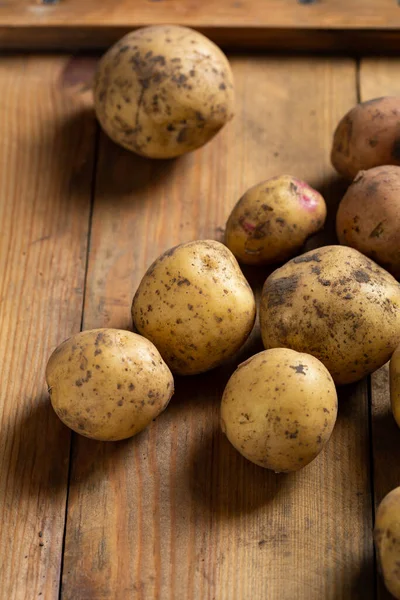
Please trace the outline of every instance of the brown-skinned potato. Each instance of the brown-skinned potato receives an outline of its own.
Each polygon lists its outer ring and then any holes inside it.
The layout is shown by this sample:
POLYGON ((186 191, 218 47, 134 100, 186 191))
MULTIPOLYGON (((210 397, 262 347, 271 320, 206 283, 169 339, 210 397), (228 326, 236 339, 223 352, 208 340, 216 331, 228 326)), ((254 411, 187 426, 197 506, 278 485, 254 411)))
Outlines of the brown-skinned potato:
POLYGON ((216 45, 203 35, 189 28, 172 25, 144 27, 125 36, 104 55, 99 64, 96 74, 94 88, 94 99, 96 114, 103 129, 114 141, 127 149, 150 158, 173 158, 200 147, 211 139, 233 116, 234 96, 232 71, 225 55, 216 45))
POLYGON ((376 167, 367 171, 361 171, 348 189, 339 206, 336 221, 336 226, 338 238, 341 244, 353 247, 371 258, 387 270, 398 279, 400 278, 400 167, 388 165, 376 167))
POLYGON ((297 254, 309 237, 323 227, 326 217, 327 209, 323 197, 306 183, 289 175, 282 175, 262 182, 249 189, 238 202, 233 209, 227 222, 225 234, 225 242, 227 246, 241 263, 255 265, 272 264, 276 262, 281 262, 297 254))
POLYGON ((184 375, 200 373, 215 367, 234 355, 245 342, 253 327, 256 311, 254 295, 232 253, 221 243, 211 240, 198 240, 182 244, 165 252, 152 264, 143 278, 133 299, 132 310, 133 321, 136 329, 154 343, 173 372, 184 375))
POLYGON ((378 567, 382 575, 387 588, 394 598, 400 600, 400 487, 397 487, 386 495, 381 502, 376 513, 374 532, 374 538, 377 557, 378 567))
POLYGON ((311 462, 319 453, 330 438, 337 417, 337 396, 335 386, 331 376, 324 365, 313 356, 284 348, 275 348, 258 353, 240 365, 230 378, 223 395, 221 407, 221 427, 234 447, 246 458, 258 465, 279 472, 286 472, 299 470, 311 462))
POLYGON ((46 370, 46 379, 53 408, 64 424, 83 436, 98 440, 114 441, 131 437, 142 430, 165 409, 174 391, 174 381, 171 373, 153 344, 148 340, 132 332, 113 329, 96 329, 81 332, 68 339, 58 346, 49 359, 46 370))
POLYGON ((264 284, 260 308, 260 321, 262 337, 265 348, 286 347, 316 356, 328 369, 337 384, 351 383, 378 369, 387 361, 400 341, 400 286, 390 274, 355 249, 342 246, 326 246, 306 253, 291 260, 271 274, 264 284))
POLYGON ((391 97, 390 96, 368 100, 353 107, 342 119, 339 123, 334 134, 331 156, 332 164, 341 175, 348 179, 353 179, 360 170, 367 170, 380 165, 400 165, 400 97, 391 97))

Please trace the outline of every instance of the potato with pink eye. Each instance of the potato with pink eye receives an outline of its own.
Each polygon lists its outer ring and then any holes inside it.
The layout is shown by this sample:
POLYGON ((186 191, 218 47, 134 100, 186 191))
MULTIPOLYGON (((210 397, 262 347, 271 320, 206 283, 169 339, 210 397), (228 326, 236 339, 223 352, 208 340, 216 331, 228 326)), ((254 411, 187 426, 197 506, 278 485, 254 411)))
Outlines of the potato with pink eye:
POLYGON ((244 264, 255 265, 266 265, 284 261, 299 253, 307 239, 323 227, 327 212, 325 201, 321 195, 306 183, 289 175, 282 175, 262 182, 249 189, 241 198, 233 209, 226 224, 225 243, 239 261, 244 264))

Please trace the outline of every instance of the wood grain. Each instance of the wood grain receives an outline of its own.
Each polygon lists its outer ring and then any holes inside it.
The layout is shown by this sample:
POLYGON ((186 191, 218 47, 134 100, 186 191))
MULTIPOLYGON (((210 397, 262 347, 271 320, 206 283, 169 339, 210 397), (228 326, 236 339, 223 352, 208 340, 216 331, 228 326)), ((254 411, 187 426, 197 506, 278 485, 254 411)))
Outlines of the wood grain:
MULTIPOLYGON (((118 444, 100 444, 77 436, 74 441, 63 573, 63 599, 168 600, 294 600, 373 599, 372 516, 370 491, 367 387, 365 382, 340 390, 340 415, 330 444, 311 466, 298 473, 279 477, 244 460, 227 442, 218 427, 219 402, 226 381, 238 362, 261 348, 258 329, 237 360, 206 375, 176 379, 176 394, 166 412, 138 437, 118 444)), ((101 139, 83 327, 130 327, 130 300, 146 268, 159 253, 178 242, 198 238, 221 238, 223 225, 234 202, 251 184, 284 171, 305 179, 323 190, 333 214, 342 189, 328 162, 332 131, 339 118, 356 100, 356 68, 350 59, 238 57, 232 59, 237 89, 237 116, 210 145, 176 161, 146 161, 117 147, 103 135, 101 139)), ((246 270, 247 276, 258 291, 268 272, 246 270)), ((315 244, 333 241, 333 215, 325 233, 315 244)))
POLYGON ((399 43, 400 12, 395 0, 331 0, 324 2, 317 0, 221 0, 217 3, 210 0, 108 0, 30 0, 4 0, 0 6, 0 46, 17 48, 106 47, 137 26, 165 23, 176 23, 191 26, 201 30, 221 45, 240 48, 320 49, 382 52, 383 48, 395 51, 399 43))
POLYGON ((49 354, 61 340, 80 328, 82 306, 94 140, 94 120, 84 110, 86 104, 73 94, 64 74, 70 72, 70 59, 66 57, 4 57, 0 58, 0 172, 0 382, 0 597, 9 600, 31 600, 40 596, 50 600, 58 598, 70 443, 70 434, 51 410, 44 380, 44 368, 49 354))
MULTIPOLYGON (((390 407, 389 376, 387 364, 372 376, 371 392, 372 400, 372 447, 374 471, 375 510, 384 496, 391 490, 400 485, 400 430, 397 426, 392 415, 390 407)), ((388 95, 400 95, 400 59, 383 57, 363 59, 360 66, 360 93, 362 101, 377 97, 388 95)), ((389 600, 393 597, 385 590, 381 577, 378 581, 378 600, 389 600)))

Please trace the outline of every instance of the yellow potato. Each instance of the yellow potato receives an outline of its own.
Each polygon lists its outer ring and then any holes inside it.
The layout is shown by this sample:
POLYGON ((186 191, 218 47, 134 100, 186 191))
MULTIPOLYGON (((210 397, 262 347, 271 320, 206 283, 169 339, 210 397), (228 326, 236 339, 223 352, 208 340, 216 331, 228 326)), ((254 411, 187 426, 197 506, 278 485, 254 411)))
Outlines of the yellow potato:
POLYGON ((390 390, 391 406, 394 418, 398 426, 400 427, 400 345, 395 351, 392 356, 390 362, 390 390))
POLYGON ((241 198, 233 209, 227 222, 225 236, 225 243, 239 261, 245 264, 270 264, 283 261, 295 255, 302 247, 309 237, 323 227, 326 217, 327 208, 323 197, 306 183, 288 175, 285 175, 269 179, 249 189, 241 198))
POLYGON ((400 165, 400 97, 384 97, 369 100, 355 106, 341 120, 334 134, 333 144, 331 156, 332 164, 340 174, 349 179, 353 179, 359 171, 369 169, 381 165, 400 165))
POLYGON ((295 471, 309 464, 320 452, 329 439, 337 417, 337 394, 332 378, 322 363, 311 355, 300 353, 284 348, 277 348, 260 352, 240 365, 229 380, 224 392, 221 407, 221 427, 234 447, 246 458, 258 465, 279 472, 295 471))
POLYGON ((306 253, 291 260, 268 277, 264 285, 260 309, 260 321, 263 343, 266 348, 285 347, 314 355, 326 365, 336 383, 343 384, 356 381, 379 368, 387 361, 400 341, 400 286, 391 275, 354 249, 342 246, 327 246, 306 253))
POLYGON ((165 409, 174 391, 174 381, 171 373, 153 344, 148 340, 132 332, 113 329, 93 329, 76 334, 59 345, 50 357, 46 370, 46 379, 53 407, 60 419, 69 427, 81 435, 98 440, 113 441, 131 437, 142 430, 165 409))
POLYGON ((102 128, 117 144, 144 156, 154 158, 172 158, 200 147, 211 139, 233 116, 234 96, 232 72, 227 58, 217 46, 203 35, 189 28, 171 25, 141 28, 125 36, 104 55, 99 64, 95 78, 94 91, 95 110, 102 128))
POLYGON ((154 343, 173 372, 186 375, 203 372, 215 367, 234 355, 244 343, 253 328, 256 310, 254 296, 233 255, 223 244, 210 240, 199 240, 180 245, 165 252, 151 266, 143 278, 133 300, 132 313, 134 324, 138 331, 154 343))
POLYGON ((378 508, 376 515, 374 534, 375 545, 377 553, 378 565, 383 577, 386 586, 389 591, 396 599, 400 600, 400 487, 397 487, 385 496, 378 508))
POLYGON ((353 247, 374 260, 396 277, 400 279, 400 166, 378 166, 366 171, 361 171, 348 189, 339 206, 336 219, 337 233, 340 243, 353 247))

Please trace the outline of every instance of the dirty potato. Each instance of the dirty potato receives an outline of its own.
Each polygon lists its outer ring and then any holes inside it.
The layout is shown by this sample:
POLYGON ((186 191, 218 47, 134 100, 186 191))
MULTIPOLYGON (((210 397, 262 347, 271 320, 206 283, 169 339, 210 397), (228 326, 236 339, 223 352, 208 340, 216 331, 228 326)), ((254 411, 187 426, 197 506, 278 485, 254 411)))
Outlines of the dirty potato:
POLYGON ((141 28, 125 36, 106 53, 101 60, 95 77, 94 96, 96 114, 103 129, 118 144, 141 155, 152 158, 173 158, 198 148, 210 140, 233 116, 234 96, 232 71, 225 55, 213 42, 194 30, 178 26, 169 25, 141 28))
POLYGON ((358 174, 339 205, 336 222, 337 233, 340 243, 353 247, 374 260, 399 279, 400 275, 400 166, 378 166, 367 171, 362 171, 358 174))
POLYGON ((349 179, 353 179, 360 170, 366 170, 381 165, 400 165, 400 97, 384 97, 371 100, 358 104, 347 113, 340 122, 334 134, 333 145, 331 155, 332 164, 340 174, 349 179))
POLYGON ((174 391, 174 382, 171 372, 152 343, 141 336, 131 332, 113 329, 96 329, 81 332, 71 337, 58 346, 49 359, 46 370, 46 379, 53 408, 64 424, 83 436, 98 440, 113 441, 130 437, 141 431, 165 409, 174 391))
POLYGON ((240 365, 229 380, 224 392, 221 407, 221 427, 234 447, 245 457, 256 464, 278 472, 285 472, 298 470, 310 463, 319 453, 330 438, 337 416, 337 394, 332 378, 322 363, 313 356, 284 348, 277 348, 261 352, 240 365))
POLYGON ((327 367, 336 383, 341 384, 353 382, 374 371, 387 361, 400 341, 400 286, 390 274, 354 249, 342 246, 327 246, 304 254, 291 260, 268 276, 263 288, 260 311, 261 332, 265 348, 286 347, 316 356, 327 367))
POLYGON ((288 175, 274 177, 249 189, 238 202, 232 211, 227 222, 225 236, 225 243, 239 261, 245 264, 255 265, 270 264, 286 260, 298 253, 308 238, 323 227, 326 217, 326 205, 323 197, 306 183, 288 175))
POLYGON ((375 545, 377 554, 378 567, 381 572, 386 586, 388 590, 396 599, 400 600, 400 487, 397 487, 385 496, 378 508, 376 515, 374 534, 375 545))
POLYGON ((390 366, 389 370, 390 374, 390 395, 392 412, 395 420, 398 426, 400 427, 400 345, 395 351, 392 356, 390 362, 390 366))
POLYGON ((173 372, 184 375, 203 372, 215 367, 236 353, 246 340, 253 327, 256 312, 254 296, 233 255, 223 244, 210 240, 198 240, 180 245, 165 252, 151 266, 143 278, 133 300, 132 313, 134 324, 138 331, 154 343, 173 372))

